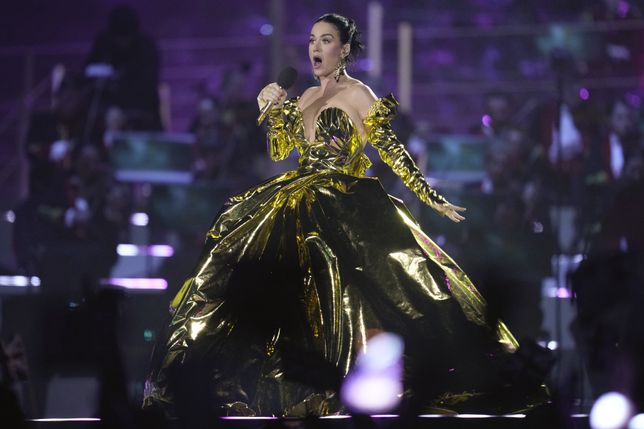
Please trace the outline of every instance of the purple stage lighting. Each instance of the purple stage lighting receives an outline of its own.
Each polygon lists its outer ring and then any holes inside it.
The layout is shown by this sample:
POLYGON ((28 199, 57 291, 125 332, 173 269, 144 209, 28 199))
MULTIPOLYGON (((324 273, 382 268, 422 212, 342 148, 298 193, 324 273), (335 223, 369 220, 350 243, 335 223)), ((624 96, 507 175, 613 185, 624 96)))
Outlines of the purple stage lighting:
POLYGON ((403 391, 402 378, 402 358, 404 346, 402 340, 399 336, 389 333, 381 333, 371 338, 356 361, 356 365, 346 378, 342 386, 342 397, 344 402, 349 408, 358 412, 370 414, 386 413, 392 410, 400 403, 403 391))
POLYGON ((260 34, 264 36, 269 36, 273 33, 274 29, 274 27, 270 24, 263 24, 260 28, 260 34))
POLYGON ((644 414, 639 414, 635 416, 630 420, 628 425, 628 429, 644 429, 644 414))
POLYGON ((107 279, 102 279, 100 284, 115 286, 133 290, 166 290, 168 285, 166 280, 161 278, 109 278, 107 279))
POLYGON ((132 213, 130 217, 130 223, 135 226, 147 226, 149 222, 149 218, 147 214, 142 212, 135 212, 137 213, 132 213))
POLYGON ((626 396, 618 392, 609 392, 600 396, 593 405, 589 418, 590 425, 592 429, 619 429, 625 427, 627 423, 633 414, 633 406, 626 396))
POLYGON ((0 286, 13 287, 38 287, 41 285, 41 281, 39 277, 31 276, 0 276, 0 286))
POLYGON ((158 257, 169 257, 173 256, 174 252, 174 248, 172 246, 163 244, 155 245, 145 245, 123 244, 119 244, 117 247, 117 251, 118 255, 123 256, 137 256, 142 255, 158 257))

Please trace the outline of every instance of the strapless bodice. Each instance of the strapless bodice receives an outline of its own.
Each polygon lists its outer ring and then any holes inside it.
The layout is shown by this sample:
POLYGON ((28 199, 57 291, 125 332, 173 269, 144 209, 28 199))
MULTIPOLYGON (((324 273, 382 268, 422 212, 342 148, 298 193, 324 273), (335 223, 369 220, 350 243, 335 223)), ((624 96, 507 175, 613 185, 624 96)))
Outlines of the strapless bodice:
POLYGON ((371 164, 370 160, 364 153, 366 138, 361 135, 358 128, 347 113, 338 107, 328 107, 322 110, 315 121, 315 139, 311 142, 306 139, 301 110, 298 105, 299 97, 286 101, 284 109, 291 124, 295 139, 295 145, 299 153, 299 163, 302 168, 328 169, 356 176, 363 176, 371 164))

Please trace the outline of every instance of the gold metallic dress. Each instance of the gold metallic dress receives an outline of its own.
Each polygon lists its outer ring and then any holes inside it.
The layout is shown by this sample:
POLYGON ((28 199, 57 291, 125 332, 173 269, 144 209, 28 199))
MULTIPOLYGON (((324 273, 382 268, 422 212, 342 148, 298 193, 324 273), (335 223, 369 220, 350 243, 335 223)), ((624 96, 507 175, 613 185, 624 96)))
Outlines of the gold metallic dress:
POLYGON ((198 401, 224 414, 295 415, 343 412, 337 397, 337 388, 369 337, 381 330, 400 334, 405 342, 405 393, 430 410, 475 411, 476 407, 505 411, 524 408, 539 401, 540 387, 512 391, 512 381, 505 373, 518 343, 502 322, 487 323, 484 300, 457 264, 424 234, 403 203, 385 192, 377 179, 364 176, 371 163, 363 151, 368 140, 378 151, 380 156, 420 199, 433 208, 447 202, 428 185, 390 126, 398 104, 392 95, 377 100, 364 120, 365 138, 345 112, 335 107, 323 109, 315 123, 315 143, 306 141, 298 98, 287 100, 282 109, 274 109, 269 116, 268 140, 271 159, 282 160, 295 148, 299 153, 299 168, 279 175, 229 199, 209 230, 201 258, 172 303, 172 315, 167 333, 155 349, 152 372, 146 384, 144 406, 160 406, 166 409, 198 401))

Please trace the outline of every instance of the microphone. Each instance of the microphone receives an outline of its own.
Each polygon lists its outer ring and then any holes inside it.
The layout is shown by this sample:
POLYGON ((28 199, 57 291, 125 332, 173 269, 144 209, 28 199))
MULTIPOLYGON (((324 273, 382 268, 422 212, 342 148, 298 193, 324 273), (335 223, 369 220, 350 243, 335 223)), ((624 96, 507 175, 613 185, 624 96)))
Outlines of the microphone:
MULTIPOLYGON (((283 89, 287 90, 293 85, 297 78, 297 71, 292 67, 288 66, 281 71, 279 75, 277 80, 277 84, 283 89)), ((268 102, 261 110, 257 120, 257 125, 259 125, 263 122, 269 111, 273 106, 273 102, 268 102)))

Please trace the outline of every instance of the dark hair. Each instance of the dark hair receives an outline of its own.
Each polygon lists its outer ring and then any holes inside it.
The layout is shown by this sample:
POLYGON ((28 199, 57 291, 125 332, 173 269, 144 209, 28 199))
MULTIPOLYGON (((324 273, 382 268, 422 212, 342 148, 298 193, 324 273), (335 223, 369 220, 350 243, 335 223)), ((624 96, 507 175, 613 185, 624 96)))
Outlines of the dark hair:
POLYGON ((347 62, 352 62, 361 53, 365 46, 360 39, 361 33, 357 28, 355 21, 351 19, 335 13, 329 13, 323 15, 316 20, 315 23, 320 22, 326 22, 334 25, 337 29, 340 35, 340 38, 343 45, 349 43, 350 45, 350 52, 347 58, 347 62))

